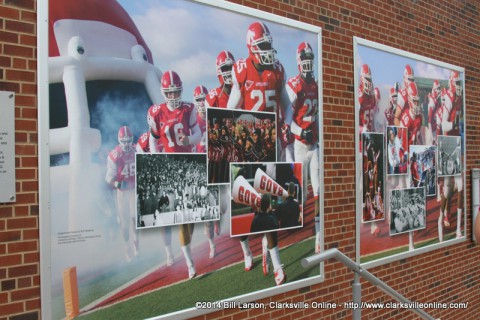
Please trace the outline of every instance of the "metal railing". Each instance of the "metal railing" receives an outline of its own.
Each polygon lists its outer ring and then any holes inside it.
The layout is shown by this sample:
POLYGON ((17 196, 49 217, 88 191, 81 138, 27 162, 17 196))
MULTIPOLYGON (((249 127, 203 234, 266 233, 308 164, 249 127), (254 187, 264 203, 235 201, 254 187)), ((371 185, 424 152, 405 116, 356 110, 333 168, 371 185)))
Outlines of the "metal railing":
MULTIPOLYGON (((330 249, 322 253, 311 256, 302 260, 301 263, 304 268, 312 267, 319 264, 321 262, 333 258, 342 263, 347 267, 354 272, 354 281, 352 286, 354 307, 353 310, 353 320, 361 320, 362 303, 361 300, 361 289, 360 276, 364 278, 372 284, 377 287, 385 293, 400 302, 412 306, 412 302, 393 289, 382 281, 367 271, 362 268, 348 257, 337 249, 330 249)), ((417 308, 412 308, 408 309, 425 319, 434 320, 434 318, 421 309, 417 308)))

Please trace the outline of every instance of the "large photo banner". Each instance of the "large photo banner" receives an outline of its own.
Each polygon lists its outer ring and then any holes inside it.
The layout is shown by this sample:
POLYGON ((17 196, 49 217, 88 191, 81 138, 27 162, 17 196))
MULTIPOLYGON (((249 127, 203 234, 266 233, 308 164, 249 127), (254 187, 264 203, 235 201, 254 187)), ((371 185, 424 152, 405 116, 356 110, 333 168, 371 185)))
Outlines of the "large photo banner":
POLYGON ((323 250, 323 176, 321 50, 321 28, 221 1, 156 0, 152 1, 102 0, 68 1, 50 0, 39 4, 39 98, 41 239, 42 317, 46 319, 101 319, 188 318, 317 283, 323 279, 323 267, 305 270, 300 260, 323 250), (244 200, 247 192, 250 202, 241 202, 252 221, 268 221, 273 226, 236 233, 231 229, 249 225, 232 221, 231 207, 244 200), (283 209, 284 204, 295 205, 298 210, 290 214, 283 209))
POLYGON ((465 240, 466 211, 465 170, 465 74, 462 68, 362 39, 354 38, 356 135, 357 205, 357 261, 365 266, 374 266, 465 240), (371 136, 382 136, 382 144, 374 140, 371 136), (378 211, 384 212, 384 219, 379 218, 378 211))

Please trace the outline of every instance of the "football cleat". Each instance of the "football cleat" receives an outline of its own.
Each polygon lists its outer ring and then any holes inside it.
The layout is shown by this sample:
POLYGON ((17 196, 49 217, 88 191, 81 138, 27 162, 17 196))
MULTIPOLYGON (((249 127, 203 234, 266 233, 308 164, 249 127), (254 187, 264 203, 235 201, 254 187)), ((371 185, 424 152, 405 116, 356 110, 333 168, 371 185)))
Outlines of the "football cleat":
POLYGON ((286 282, 287 278, 287 277, 282 268, 281 268, 274 272, 276 285, 278 286, 286 282))
POLYGON ((264 248, 262 255, 262 266, 264 275, 267 276, 269 272, 270 264, 270 256, 269 251, 264 248))
POLYGON ((443 222, 445 226, 445 227, 449 227, 450 225, 450 223, 448 217, 445 215, 443 222))
POLYGON ((190 266, 189 268, 188 266, 188 271, 189 279, 194 279, 192 278, 196 277, 196 271, 194 266, 190 266))
POLYGON ((267 276, 269 272, 269 268, 270 260, 271 260, 270 253, 268 249, 268 242, 266 237, 265 235, 262 239, 262 267, 264 275, 267 276))
POLYGON ((250 271, 253 267, 253 260, 251 255, 245 255, 245 271, 250 271))
POLYGON ((212 259, 215 257, 215 247, 216 249, 215 245, 211 246, 210 245, 209 258, 212 259))
POLYGON ((172 266, 174 263, 174 257, 172 255, 168 255, 167 259, 166 266, 172 266))

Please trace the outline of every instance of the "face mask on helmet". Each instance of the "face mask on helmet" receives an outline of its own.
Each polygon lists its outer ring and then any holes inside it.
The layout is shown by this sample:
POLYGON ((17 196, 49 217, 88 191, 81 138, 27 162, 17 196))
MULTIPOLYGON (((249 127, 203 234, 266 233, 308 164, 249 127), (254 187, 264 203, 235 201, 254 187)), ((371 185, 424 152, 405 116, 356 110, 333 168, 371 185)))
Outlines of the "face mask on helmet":
POLYGON ((247 35, 247 46, 253 59, 255 63, 266 66, 273 65, 275 60, 275 49, 272 47, 273 41, 268 29, 263 23, 255 22, 249 28, 247 35))
POLYGON ((312 74, 314 70, 314 57, 313 53, 309 52, 307 53, 303 51, 300 55, 300 62, 299 67, 301 72, 303 76, 307 76, 307 74, 312 74))
POLYGON ((166 102, 167 106, 171 109, 178 109, 181 105, 181 97, 183 88, 182 87, 182 83, 177 73, 173 71, 168 71, 163 74, 161 83, 162 89, 162 93, 166 102))
POLYGON ((272 48, 272 41, 270 36, 268 35, 269 36, 265 36, 265 40, 260 41, 253 45, 251 50, 252 52, 255 56, 258 62, 262 65, 273 65, 276 51, 272 48))
POLYGON ((372 84, 370 76, 364 76, 362 79, 363 89, 364 93, 369 94, 371 93, 372 89, 372 84))
POLYGON ((462 95, 462 91, 461 80, 457 78, 458 79, 454 79, 453 84, 456 90, 456 92, 457 96, 461 96, 462 95))
POLYGON ((162 89, 162 90, 166 103, 170 108, 175 109, 180 107, 181 103, 181 96, 182 90, 176 89, 162 89))
POLYGON ((226 51, 222 51, 217 57, 216 69, 219 80, 222 85, 231 85, 232 83, 232 69, 234 62, 234 58, 232 54, 230 52, 226 51))
POLYGON ((207 89, 203 86, 198 86, 194 88, 193 96, 194 100, 194 104, 196 107, 198 112, 202 114, 206 113, 205 100, 208 93, 207 89))
POLYGON ((420 115, 421 113, 421 108, 420 108, 418 96, 416 97, 409 97, 409 104, 414 115, 420 115))
POLYGON ((205 105, 205 98, 197 97, 196 99, 195 97, 194 103, 196 107, 198 112, 203 113, 205 113, 206 110, 205 105))
POLYGON ((132 133, 128 127, 124 126, 119 129, 118 136, 118 140, 121 150, 125 152, 128 152, 132 150, 133 137, 132 133))

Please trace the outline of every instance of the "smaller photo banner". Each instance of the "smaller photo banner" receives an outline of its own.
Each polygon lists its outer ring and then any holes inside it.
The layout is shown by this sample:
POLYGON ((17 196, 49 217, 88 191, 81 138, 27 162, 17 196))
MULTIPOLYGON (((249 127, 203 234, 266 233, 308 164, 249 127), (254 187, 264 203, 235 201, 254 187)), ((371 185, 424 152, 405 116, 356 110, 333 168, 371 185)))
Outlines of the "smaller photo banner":
POLYGON ((387 175, 406 175, 408 172, 408 151, 407 128, 403 127, 391 126, 386 126, 387 138, 387 146, 386 144, 387 153, 386 151, 388 166, 387 171, 387 175))
POLYGON ((229 176, 229 164, 232 162, 275 162, 277 151, 277 138, 276 117, 275 113, 258 112, 213 108, 207 108, 208 153, 208 184, 225 184, 230 183, 229 176))
POLYGON ((439 175, 440 177, 449 176, 460 175, 463 170, 462 163, 461 140, 461 136, 438 136, 438 159, 439 175))
POLYGON ((473 230, 472 235, 473 233, 473 240, 480 243, 480 169, 472 169, 472 212, 473 230))
POLYGON ((426 191, 426 196, 432 196, 436 195, 436 152, 437 148, 436 146, 418 145, 412 145, 410 148, 410 152, 409 156, 410 162, 409 183, 410 187, 425 187, 426 191))
POLYGON ((302 183, 302 163, 262 163, 258 164, 230 163, 232 177, 231 190, 232 197, 231 206, 232 210, 231 225, 231 236, 237 236, 253 234, 262 232, 298 228, 303 226, 302 183))
POLYGON ((137 229, 185 224, 220 220, 219 195, 218 186, 207 186, 206 159, 206 154, 136 154, 136 199, 137 229))
POLYGON ((426 228, 426 203, 425 188, 408 188, 410 189, 391 190, 390 197, 390 210, 391 216, 390 235, 395 235, 422 229, 426 228))
POLYGON ((362 223, 371 222, 385 219, 383 202, 384 188, 384 134, 380 133, 373 133, 368 132, 362 133, 363 153, 363 208, 362 223))

